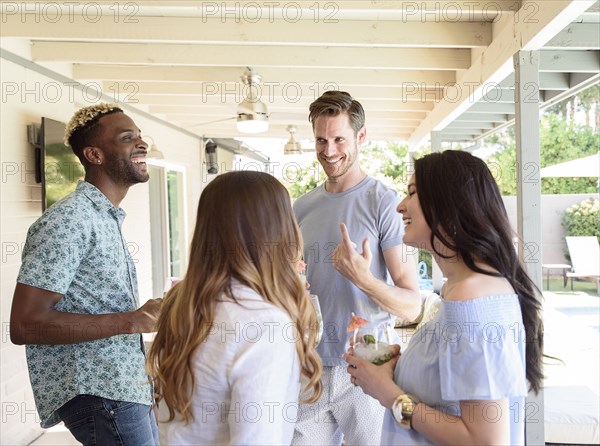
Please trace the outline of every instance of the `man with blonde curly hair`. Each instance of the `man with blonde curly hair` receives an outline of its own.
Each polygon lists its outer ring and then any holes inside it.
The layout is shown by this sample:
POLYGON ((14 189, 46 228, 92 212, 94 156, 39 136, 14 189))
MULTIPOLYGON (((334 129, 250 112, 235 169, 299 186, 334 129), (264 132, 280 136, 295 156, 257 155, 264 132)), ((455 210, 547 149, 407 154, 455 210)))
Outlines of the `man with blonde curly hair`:
POLYGON ((82 444, 154 445, 158 442, 157 428, 152 409, 152 387, 145 370, 145 352, 141 333, 154 331, 162 299, 151 299, 140 308, 135 266, 121 232, 125 213, 119 206, 132 185, 149 180, 146 162, 147 144, 141 139, 139 127, 115 104, 102 103, 78 110, 68 124, 65 139, 85 167, 85 179, 79 182, 75 191, 50 207, 29 229, 12 305, 10 330, 11 342, 20 345, 25 344, 29 373, 42 427, 48 428, 62 421, 82 444))

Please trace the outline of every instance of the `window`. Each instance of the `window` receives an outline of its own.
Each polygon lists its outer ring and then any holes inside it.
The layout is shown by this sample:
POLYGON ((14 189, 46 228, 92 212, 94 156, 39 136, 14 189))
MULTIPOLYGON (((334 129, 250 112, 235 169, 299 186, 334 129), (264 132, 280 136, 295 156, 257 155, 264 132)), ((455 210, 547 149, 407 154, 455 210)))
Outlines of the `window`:
POLYGON ((164 293, 171 285, 172 279, 181 278, 185 272, 187 255, 186 223, 184 180, 184 170, 178 166, 156 165, 149 165, 150 212, 151 228, 153 298, 162 297, 164 293))
POLYGON ((169 271, 171 277, 182 277, 184 272, 185 252, 185 245, 184 241, 185 237, 183 221, 184 217, 183 208, 184 197, 183 190, 183 173, 171 170, 166 172, 167 188, 167 197, 169 240, 169 271))

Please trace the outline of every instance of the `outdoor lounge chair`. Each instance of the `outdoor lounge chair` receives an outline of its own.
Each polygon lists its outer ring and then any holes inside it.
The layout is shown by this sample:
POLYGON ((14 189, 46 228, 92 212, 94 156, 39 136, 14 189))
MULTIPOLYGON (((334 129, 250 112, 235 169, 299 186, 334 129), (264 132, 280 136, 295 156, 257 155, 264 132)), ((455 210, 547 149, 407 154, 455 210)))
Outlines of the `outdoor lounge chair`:
POLYGON ((572 267, 572 271, 566 273, 567 277, 571 279, 571 290, 573 290, 573 278, 582 278, 595 279, 600 293, 600 249, 598 239, 594 236, 576 236, 574 237, 565 237, 569 251, 572 267))

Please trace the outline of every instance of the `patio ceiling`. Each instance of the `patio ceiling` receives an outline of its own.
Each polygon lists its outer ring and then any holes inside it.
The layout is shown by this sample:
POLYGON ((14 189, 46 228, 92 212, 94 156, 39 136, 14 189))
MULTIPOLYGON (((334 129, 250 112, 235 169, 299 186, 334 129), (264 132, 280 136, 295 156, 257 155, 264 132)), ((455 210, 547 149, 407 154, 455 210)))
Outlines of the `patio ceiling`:
MULTIPOLYGON (((540 50, 540 99, 542 107, 598 81, 600 68, 599 5, 590 0, 489 1, 287 1, 227 2, 157 1, 111 2, 2 2, 1 37, 30 40, 32 61, 52 67, 56 63, 72 63, 72 77, 79 81, 199 135, 222 138, 240 137, 235 125, 236 109, 247 91, 239 78, 248 66, 261 75, 260 98, 269 109, 269 130, 259 136, 287 138, 287 125, 296 125, 299 138, 313 137, 307 118, 308 104, 329 88, 347 90, 365 105, 369 139, 398 140, 417 146, 428 139, 432 130, 441 131, 443 141, 472 141, 505 126, 514 118, 514 80, 512 55, 521 50, 540 50)), ((532 86, 532 98, 537 98, 538 91, 532 86)))

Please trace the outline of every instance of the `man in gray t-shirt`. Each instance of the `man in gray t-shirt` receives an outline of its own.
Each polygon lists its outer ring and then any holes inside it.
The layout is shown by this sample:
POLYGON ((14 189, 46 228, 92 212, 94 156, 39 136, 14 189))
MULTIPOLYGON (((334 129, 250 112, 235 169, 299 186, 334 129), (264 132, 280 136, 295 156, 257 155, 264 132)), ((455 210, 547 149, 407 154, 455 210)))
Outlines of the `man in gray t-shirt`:
POLYGON ((294 208, 304 239, 304 258, 308 265, 308 281, 311 286, 311 292, 319 296, 324 322, 324 334, 318 349, 325 368, 322 379, 324 391, 319 402, 301 406, 292 445, 340 444, 344 435, 348 444, 374 444, 379 442, 385 409, 376 401, 351 384, 342 355, 348 347, 346 328, 352 312, 374 324, 392 322, 394 315, 410 320, 418 316, 420 309, 418 282, 415 263, 406 252, 402 243, 403 227, 402 220, 395 210, 398 200, 395 192, 363 172, 358 161, 358 151, 366 136, 364 111, 360 103, 344 92, 328 91, 310 105, 310 118, 315 136, 317 157, 327 176, 326 182, 297 200, 294 208))

